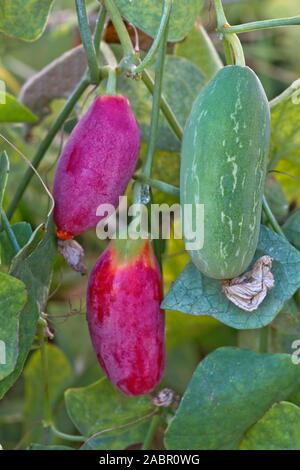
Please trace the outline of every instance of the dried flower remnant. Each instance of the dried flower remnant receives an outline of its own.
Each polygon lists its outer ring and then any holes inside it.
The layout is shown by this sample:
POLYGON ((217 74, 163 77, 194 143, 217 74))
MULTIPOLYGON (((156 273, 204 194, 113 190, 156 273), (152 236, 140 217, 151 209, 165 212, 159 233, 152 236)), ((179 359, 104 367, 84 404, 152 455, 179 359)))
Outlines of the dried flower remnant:
POLYGON ((263 256, 256 261, 251 271, 247 272, 241 276, 230 280, 226 280, 222 281, 222 289, 228 299, 240 308, 246 311, 252 312, 252 311, 256 310, 265 298, 269 290, 271 290, 274 286, 274 278, 271 271, 272 263, 272 258, 268 256, 263 256))

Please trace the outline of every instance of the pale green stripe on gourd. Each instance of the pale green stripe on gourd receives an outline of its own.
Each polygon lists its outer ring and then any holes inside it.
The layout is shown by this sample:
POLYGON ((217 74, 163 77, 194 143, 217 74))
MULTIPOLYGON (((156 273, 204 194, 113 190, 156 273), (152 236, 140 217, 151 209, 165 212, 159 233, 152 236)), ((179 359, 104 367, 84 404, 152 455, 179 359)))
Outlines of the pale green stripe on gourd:
MULTIPOLYGON (((190 257, 201 272, 210 277, 220 279, 230 279, 243 273, 252 261, 258 240, 261 216, 262 198, 266 174, 270 129, 270 115, 268 101, 263 88, 255 73, 248 67, 228 66, 221 69, 202 91, 195 101, 185 127, 182 147, 180 184, 182 209, 184 214, 186 204, 204 204, 204 244, 202 249, 189 251, 190 257)), ((193 211, 192 223, 195 224, 195 212, 193 211)))

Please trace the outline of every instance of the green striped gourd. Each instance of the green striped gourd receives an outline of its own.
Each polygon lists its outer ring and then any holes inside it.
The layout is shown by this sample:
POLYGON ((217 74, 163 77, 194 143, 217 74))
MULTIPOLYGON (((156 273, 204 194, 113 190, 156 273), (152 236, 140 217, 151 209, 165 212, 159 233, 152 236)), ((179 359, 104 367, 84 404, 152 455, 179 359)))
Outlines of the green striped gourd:
MULTIPOLYGON (((201 249, 189 250, 190 257, 199 270, 209 277, 220 279, 230 279, 243 273, 252 261, 257 245, 260 226, 263 190, 265 182, 270 131, 270 115, 267 97, 258 78, 250 68, 238 66, 227 66, 220 70, 201 92, 194 103, 184 131, 181 160, 180 181, 180 196, 184 216, 188 204, 195 208, 195 203, 204 204, 204 243, 201 249)), ((195 224, 195 209, 189 223, 195 224)))

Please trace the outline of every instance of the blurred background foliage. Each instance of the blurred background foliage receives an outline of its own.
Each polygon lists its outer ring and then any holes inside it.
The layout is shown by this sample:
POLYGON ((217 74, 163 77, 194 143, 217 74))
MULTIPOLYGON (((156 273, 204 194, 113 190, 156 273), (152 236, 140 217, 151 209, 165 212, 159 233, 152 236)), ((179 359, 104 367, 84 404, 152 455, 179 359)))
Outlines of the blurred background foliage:
MULTIPOLYGON (((74 429, 66 413, 63 396, 65 388, 85 386, 97 381, 103 375, 92 350, 85 319, 85 293, 87 279, 72 271, 66 266, 61 257, 56 257, 52 291, 47 310, 50 329, 54 333, 53 348, 49 359, 55 363, 49 370, 55 419, 60 429, 72 433, 74 429)), ((49 63, 80 42, 73 0, 60 0, 55 2, 46 30, 42 37, 33 43, 26 43, 0 34, 0 79, 5 81, 9 92, 17 97, 24 82, 49 63)), ((209 317, 195 317, 173 312, 167 312, 167 341, 168 353, 167 368, 163 384, 182 394, 197 364, 207 353, 220 346, 238 344, 237 332, 209 317)), ((39 351, 32 351, 22 377, 0 403, 0 442, 6 448, 25 448, 32 442, 58 443, 58 439, 46 434, 41 425, 42 411, 42 393, 40 375, 39 351)), ((254 32, 241 35, 247 64, 254 69, 262 81, 270 100, 300 77, 300 26, 254 32)), ((228 19, 231 24, 300 14, 299 0, 228 0, 224 2, 228 19)), ((0 131, 30 159, 63 105, 63 100, 52 101, 52 112, 42 123, 31 130, 21 125, 0 126, 0 131)), ((48 200, 38 180, 34 177, 13 218, 14 223, 23 219, 35 227, 44 220, 48 205, 48 200)), ((41 176, 51 189, 53 170, 63 144, 76 119, 94 95, 94 91, 88 90, 78 104, 64 129, 54 141, 39 169, 41 176)), ((163 256, 163 269, 166 292, 188 260, 182 242, 170 241, 163 256)), ((157 153, 154 176, 178 185, 178 153, 165 151, 162 147, 157 153)), ((1 149, 6 149, 12 165, 4 204, 5 208, 26 169, 26 164, 13 149, 1 141, 1 149)), ((88 268, 91 268, 104 247, 93 231, 78 239, 86 249, 88 268)), ((214 30, 215 26, 214 8, 208 1, 201 20, 223 58, 222 44, 214 30)), ((285 200, 280 188, 273 191, 274 207, 284 219, 288 204, 293 205, 293 199, 285 200)), ((161 202, 165 199, 161 193, 154 192, 155 201, 161 202)), ((285 349, 285 341, 280 340, 281 351, 285 349)), ((269 184, 276 187, 276 181, 269 184)), ((283 328, 286 332, 286 323, 283 328)))

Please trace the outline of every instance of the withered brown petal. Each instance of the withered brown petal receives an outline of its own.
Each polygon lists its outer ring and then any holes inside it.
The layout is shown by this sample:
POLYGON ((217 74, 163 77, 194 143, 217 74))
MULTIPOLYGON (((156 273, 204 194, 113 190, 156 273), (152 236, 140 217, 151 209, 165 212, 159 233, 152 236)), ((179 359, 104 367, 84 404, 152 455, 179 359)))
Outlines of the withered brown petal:
POLYGON ((256 261, 252 269, 241 276, 230 280, 222 280, 222 289, 227 298, 233 303, 243 310, 251 312, 257 309, 265 298, 269 290, 271 290, 275 285, 273 276, 271 271, 272 263, 272 258, 268 256, 263 256, 256 261))
POLYGON ((77 241, 73 240, 58 240, 58 250, 63 257, 70 266, 76 271, 82 274, 86 274, 87 270, 86 266, 84 262, 84 251, 81 245, 77 241))

